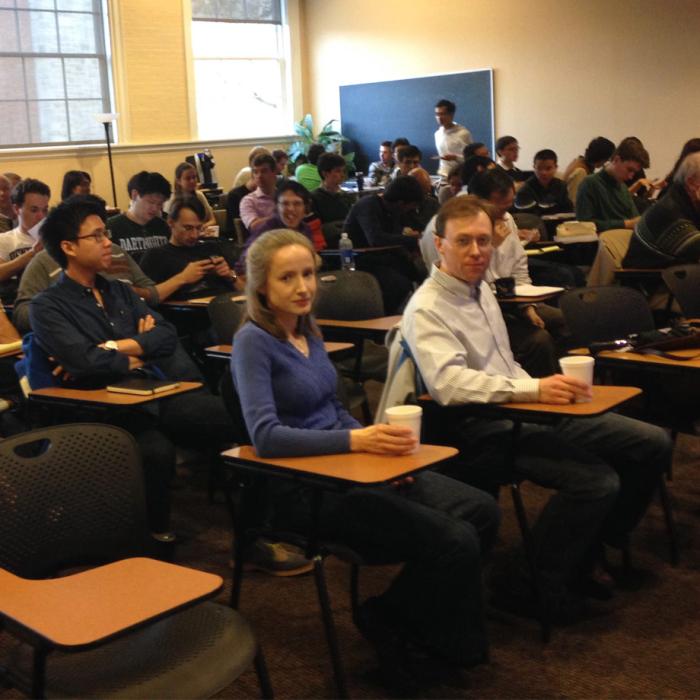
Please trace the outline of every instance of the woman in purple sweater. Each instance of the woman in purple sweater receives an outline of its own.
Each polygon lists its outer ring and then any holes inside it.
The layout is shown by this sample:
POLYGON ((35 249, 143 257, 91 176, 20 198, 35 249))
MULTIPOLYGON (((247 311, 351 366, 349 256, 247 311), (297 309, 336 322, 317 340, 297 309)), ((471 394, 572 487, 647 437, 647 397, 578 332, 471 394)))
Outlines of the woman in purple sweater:
MULTIPOLYGON (((481 600, 480 559, 492 544, 499 520, 498 508, 490 495, 434 472, 425 472, 390 486, 353 488, 343 493, 326 493, 319 526, 323 537, 348 545, 366 557, 406 562, 402 570, 383 595, 365 601, 355 622, 364 636, 376 646, 386 678, 415 682, 415 652, 466 668, 486 660, 488 647, 481 600)), ((317 257, 307 237, 287 229, 265 233, 250 247, 247 257, 247 318, 235 337, 231 366, 247 429, 258 454, 267 457, 343 453, 352 451, 400 455, 410 452, 416 444, 407 427, 378 424, 363 428, 336 399, 337 376, 311 314, 316 288, 317 257)), ((277 525, 298 528, 309 522, 309 497, 303 488, 281 479, 269 486, 277 525)))

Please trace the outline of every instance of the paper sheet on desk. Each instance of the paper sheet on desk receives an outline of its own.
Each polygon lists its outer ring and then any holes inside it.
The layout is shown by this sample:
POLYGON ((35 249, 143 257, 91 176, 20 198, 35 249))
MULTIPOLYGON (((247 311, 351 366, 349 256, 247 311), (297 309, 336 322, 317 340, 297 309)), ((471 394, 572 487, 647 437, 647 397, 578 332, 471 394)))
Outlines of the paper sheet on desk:
POLYGON ((563 287, 547 286, 537 286, 529 284, 524 284, 520 285, 516 285, 514 290, 515 296, 532 297, 564 291, 563 287))

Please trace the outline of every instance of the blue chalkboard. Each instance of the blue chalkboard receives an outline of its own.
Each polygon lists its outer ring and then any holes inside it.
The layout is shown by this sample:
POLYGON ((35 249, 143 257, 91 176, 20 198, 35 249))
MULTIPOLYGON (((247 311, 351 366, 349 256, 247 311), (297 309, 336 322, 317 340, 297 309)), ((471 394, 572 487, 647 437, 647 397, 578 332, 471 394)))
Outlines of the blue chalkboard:
POLYGON ((368 164, 378 158, 378 148, 381 141, 404 137, 420 148, 423 154, 422 164, 431 174, 437 170, 438 161, 430 158, 436 155, 434 136, 437 126, 434 116, 434 104, 443 97, 452 101, 457 105, 455 120, 469 129, 474 140, 487 144, 494 154, 493 70, 486 69, 475 71, 382 82, 340 86, 341 126, 343 134, 350 139, 356 154, 356 166, 367 173, 368 164))

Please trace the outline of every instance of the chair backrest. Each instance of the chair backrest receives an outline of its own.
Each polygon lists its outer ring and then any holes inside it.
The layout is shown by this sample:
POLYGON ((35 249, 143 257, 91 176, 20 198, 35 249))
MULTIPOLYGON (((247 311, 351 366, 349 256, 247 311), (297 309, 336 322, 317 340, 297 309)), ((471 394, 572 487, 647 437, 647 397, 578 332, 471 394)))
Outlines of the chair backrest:
POLYGON ((219 343, 224 344, 231 344, 233 336, 239 325, 245 310, 245 303, 233 301, 234 297, 239 295, 230 292, 226 292, 217 296, 212 299, 207 308, 208 314, 219 343))
POLYGON ((662 273, 663 280, 677 301, 684 316, 688 318, 700 318, 700 264, 686 264, 666 268, 662 273))
POLYGON ((226 227, 226 212, 225 208, 223 209, 218 208, 213 210, 214 218, 215 216, 216 223, 220 228, 220 233, 225 231, 226 227))
POLYGON ((359 271, 335 271, 321 274, 319 278, 318 291, 315 306, 315 315, 320 318, 324 318, 340 320, 362 320, 384 316, 384 308, 381 290, 377 281, 371 274, 359 271))
POLYGON ((248 237, 248 232, 240 218, 234 218, 233 222, 234 226, 235 238, 239 245, 243 245, 248 237))
POLYGON ((587 344, 594 342, 624 338, 631 334, 655 329, 653 315, 643 294, 633 288, 612 286, 578 288, 568 291, 560 299, 559 304, 568 326, 578 343, 587 344))
POLYGON ((41 578, 69 565, 113 560, 147 552, 148 532, 140 454, 134 438, 121 428, 100 424, 76 423, 31 431, 0 441, 0 567, 26 578, 41 578))

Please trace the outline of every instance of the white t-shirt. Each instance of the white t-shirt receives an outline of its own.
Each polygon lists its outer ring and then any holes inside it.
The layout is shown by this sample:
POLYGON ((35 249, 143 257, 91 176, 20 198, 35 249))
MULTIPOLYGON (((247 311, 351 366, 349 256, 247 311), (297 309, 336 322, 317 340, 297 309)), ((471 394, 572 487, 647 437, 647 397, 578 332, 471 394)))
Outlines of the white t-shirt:
POLYGON ((458 156, 457 161, 451 161, 441 160, 437 171, 440 176, 446 179, 451 169, 455 163, 463 161, 462 153, 465 146, 472 143, 472 137, 470 131, 463 126, 455 122, 448 128, 441 126, 435 133, 435 142, 437 151, 440 156, 451 154, 458 156))
POLYGON ((32 248, 36 241, 31 235, 22 232, 19 226, 11 230, 0 234, 0 260, 7 262, 12 260, 32 248))

